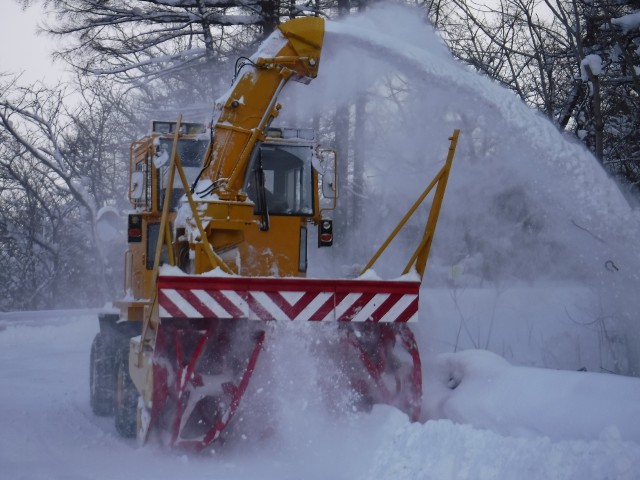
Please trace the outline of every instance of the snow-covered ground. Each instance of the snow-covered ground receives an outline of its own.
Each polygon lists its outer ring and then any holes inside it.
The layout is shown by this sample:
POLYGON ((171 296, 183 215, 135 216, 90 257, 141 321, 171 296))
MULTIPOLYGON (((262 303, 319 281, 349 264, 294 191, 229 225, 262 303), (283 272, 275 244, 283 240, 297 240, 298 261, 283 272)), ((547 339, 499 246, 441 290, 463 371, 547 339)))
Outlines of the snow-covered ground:
POLYGON ((110 418, 95 417, 90 411, 88 393, 88 360, 91 340, 98 329, 95 311, 6 314, 0 316, 0 478, 16 480, 209 479, 346 479, 350 480, 447 479, 640 479, 640 379, 601 374, 514 367, 490 352, 474 351, 439 355, 425 361, 425 412, 442 418, 412 424, 404 414, 389 407, 377 407, 369 414, 334 415, 308 406, 309 400, 302 391, 287 398, 289 408, 278 415, 276 434, 265 439, 244 438, 214 453, 198 455, 166 450, 152 443, 140 449, 134 441, 119 438, 110 418))

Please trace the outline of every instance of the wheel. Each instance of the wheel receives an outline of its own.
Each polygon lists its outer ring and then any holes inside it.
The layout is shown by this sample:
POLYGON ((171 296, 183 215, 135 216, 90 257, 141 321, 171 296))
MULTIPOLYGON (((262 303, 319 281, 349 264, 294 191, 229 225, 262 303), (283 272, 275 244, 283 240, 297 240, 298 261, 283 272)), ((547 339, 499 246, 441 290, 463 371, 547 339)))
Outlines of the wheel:
POLYGON ((116 360, 115 399, 114 405, 115 421, 115 426, 118 433, 123 437, 128 438, 132 438, 136 436, 137 426, 137 415, 138 393, 129 375, 129 345, 127 341, 127 344, 118 349, 116 360))
POLYGON ((104 333, 100 332, 95 337, 92 344, 90 358, 90 403, 93 413, 98 416, 108 416, 113 414, 115 367, 114 357, 115 351, 111 344, 104 333))

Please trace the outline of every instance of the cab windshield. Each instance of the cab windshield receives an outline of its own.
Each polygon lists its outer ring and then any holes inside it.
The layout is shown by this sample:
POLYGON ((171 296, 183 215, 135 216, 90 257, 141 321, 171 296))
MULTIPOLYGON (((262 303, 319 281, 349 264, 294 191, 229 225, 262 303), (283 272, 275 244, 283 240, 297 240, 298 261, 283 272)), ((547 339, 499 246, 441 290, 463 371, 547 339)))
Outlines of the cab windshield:
POLYGON ((264 184, 264 195, 266 200, 267 210, 270 215, 284 215, 307 216, 313 214, 313 191, 311 158, 313 150, 311 146, 305 145, 288 145, 262 144, 254 155, 245 180, 245 190, 250 198, 256 205, 254 213, 263 214, 259 205, 259 188, 261 171, 264 184))
MULTIPOLYGON (((191 139, 187 138, 181 138, 178 142, 178 147, 177 152, 180 160, 183 167, 199 167, 201 164, 209 142, 208 140, 191 139)), ((173 139, 159 137, 156 149, 156 156, 159 157, 166 155, 168 160, 171 154, 173 145, 173 139)))

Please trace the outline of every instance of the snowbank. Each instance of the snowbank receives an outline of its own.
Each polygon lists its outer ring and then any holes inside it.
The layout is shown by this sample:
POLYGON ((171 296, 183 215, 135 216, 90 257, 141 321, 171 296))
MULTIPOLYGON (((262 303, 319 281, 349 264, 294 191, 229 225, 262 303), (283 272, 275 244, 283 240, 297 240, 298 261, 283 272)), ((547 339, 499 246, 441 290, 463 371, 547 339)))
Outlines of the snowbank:
POLYGON ((228 480, 271 479, 339 480, 492 479, 549 479, 566 480, 636 479, 640 468, 640 443, 627 441, 637 433, 638 413, 630 404, 638 398, 638 380, 599 374, 513 367, 486 352, 470 352, 437 358, 434 364, 427 362, 426 403, 430 413, 452 418, 411 424, 403 413, 386 406, 375 407, 371 413, 339 414, 331 410, 317 411, 317 399, 307 397, 308 388, 322 373, 302 369, 311 361, 296 351, 295 362, 279 362, 280 368, 296 374, 279 380, 289 385, 281 399, 287 408, 269 421, 277 423, 277 433, 266 438, 240 437, 226 448, 218 444, 205 456, 165 450, 151 443, 140 450, 133 441, 118 438, 112 419, 95 417, 90 411, 88 393, 88 360, 91 341, 98 328, 95 312, 44 312, 24 325, 0 315, 0 363, 5 366, 0 372, 0 466, 3 478, 31 480, 66 480, 70 478, 100 480, 159 480, 224 478, 228 480), (581 414, 590 418, 579 422, 581 414))
POLYGON ((586 372, 575 372, 512 366, 502 358, 488 352, 476 350, 440 355, 423 364, 427 377, 424 399, 424 416, 429 419, 448 419, 512 436, 544 436, 556 439, 596 439, 605 434, 640 444, 640 422, 633 420, 640 418, 640 379, 615 375, 586 372))
POLYGON ((640 470, 640 445, 622 441, 615 430, 608 430, 592 441, 553 441, 546 437, 518 438, 504 436, 488 430, 478 430, 468 425, 456 425, 448 420, 431 421, 425 424, 407 424, 396 411, 389 415, 386 423, 381 429, 382 444, 373 455, 373 465, 359 478, 387 480, 500 479, 579 480, 600 479, 635 480, 640 470))

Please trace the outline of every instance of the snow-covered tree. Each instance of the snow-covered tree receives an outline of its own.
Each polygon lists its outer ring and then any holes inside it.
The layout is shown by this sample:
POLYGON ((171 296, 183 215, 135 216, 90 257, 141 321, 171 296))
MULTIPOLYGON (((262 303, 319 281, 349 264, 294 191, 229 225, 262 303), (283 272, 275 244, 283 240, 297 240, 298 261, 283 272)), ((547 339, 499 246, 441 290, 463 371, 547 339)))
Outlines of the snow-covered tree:
MULTIPOLYGON (((272 0, 252 0, 240 2, 233 0, 51 0, 43 3, 52 9, 56 19, 43 27, 47 32, 64 37, 66 46, 57 54, 87 73, 106 74, 124 82, 138 81, 138 85, 161 76, 178 76, 186 71, 197 71, 201 66, 219 63, 272 32, 283 16, 292 17, 311 11, 306 5, 272 0)), ((39 0, 21 0, 24 5, 35 3, 39 0)))
POLYGON ((561 128, 572 132, 590 148, 606 169, 618 178, 622 184, 636 190, 640 179, 638 156, 640 149, 640 96, 640 3, 636 0, 501 0, 497 2, 473 2, 469 0, 456 0, 450 4, 432 3, 428 4, 430 16, 443 31, 444 36, 455 55, 478 70, 497 80, 547 116, 561 128))
POLYGON ((65 106, 66 89, 60 87, 51 89, 35 85, 20 87, 14 83, 0 92, 0 134, 3 138, 0 148, 0 243, 4 262, 9 268, 0 271, 0 284, 9 292, 0 308, 40 308, 72 304, 81 305, 94 304, 112 297, 119 282, 115 282, 109 264, 119 264, 120 256, 107 258, 110 251, 98 232, 97 222, 100 208, 106 205, 117 205, 118 200, 124 199, 127 145, 117 140, 122 137, 120 130, 126 129, 125 120, 117 115, 118 105, 106 97, 96 97, 88 88, 84 90, 86 104, 81 104, 72 111, 65 106))

